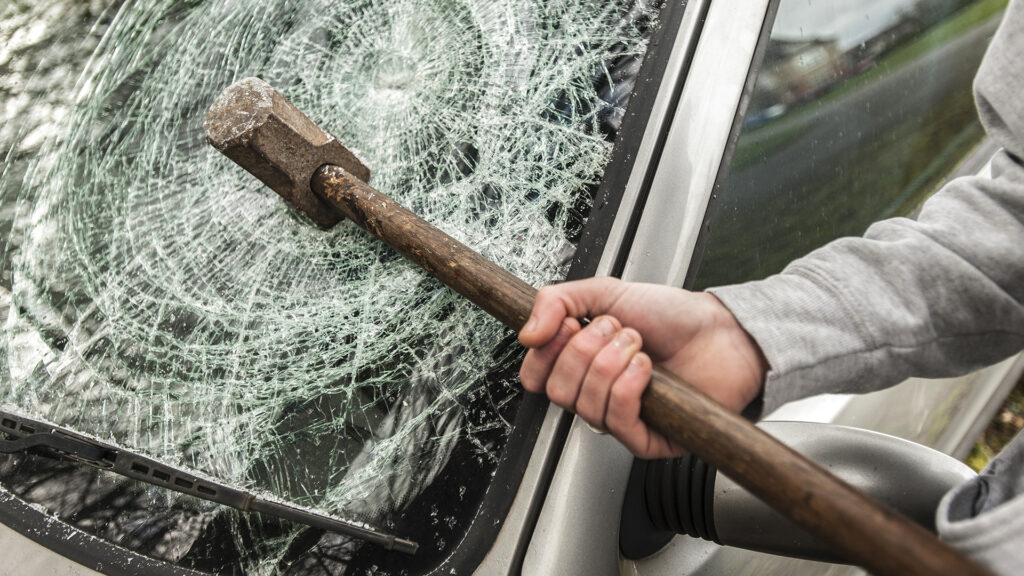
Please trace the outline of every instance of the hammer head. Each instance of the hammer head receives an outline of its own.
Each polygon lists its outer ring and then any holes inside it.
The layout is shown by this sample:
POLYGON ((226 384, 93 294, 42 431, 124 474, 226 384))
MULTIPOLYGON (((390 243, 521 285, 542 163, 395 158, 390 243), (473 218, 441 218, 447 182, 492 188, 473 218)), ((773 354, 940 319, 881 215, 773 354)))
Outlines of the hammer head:
POLYGON ((326 229, 343 218, 340 213, 318 197, 311 189, 310 181, 318 168, 326 164, 337 165, 363 181, 368 181, 370 174, 368 169, 335 138, 320 128, 265 81, 254 77, 241 80, 231 85, 218 96, 207 113, 204 126, 207 139, 211 144, 304 212, 315 222, 326 229))

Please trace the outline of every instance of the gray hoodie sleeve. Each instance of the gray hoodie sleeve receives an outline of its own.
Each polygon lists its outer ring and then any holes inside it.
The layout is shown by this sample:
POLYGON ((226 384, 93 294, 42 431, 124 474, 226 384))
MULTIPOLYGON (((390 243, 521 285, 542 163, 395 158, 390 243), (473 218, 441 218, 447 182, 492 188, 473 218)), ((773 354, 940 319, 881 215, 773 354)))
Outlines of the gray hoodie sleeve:
POLYGON ((1024 348, 1024 162, 1024 4, 1013 1, 983 61, 974 84, 979 115, 989 134, 1004 148, 993 161, 993 178, 976 177, 954 180, 926 202, 916 220, 898 218, 874 224, 862 238, 840 239, 790 264, 783 272, 761 281, 710 289, 734 314, 760 345, 771 367, 764 388, 764 413, 790 400, 827 392, 865 392, 896 384, 909 376, 936 377, 962 374, 1001 360, 1024 348))

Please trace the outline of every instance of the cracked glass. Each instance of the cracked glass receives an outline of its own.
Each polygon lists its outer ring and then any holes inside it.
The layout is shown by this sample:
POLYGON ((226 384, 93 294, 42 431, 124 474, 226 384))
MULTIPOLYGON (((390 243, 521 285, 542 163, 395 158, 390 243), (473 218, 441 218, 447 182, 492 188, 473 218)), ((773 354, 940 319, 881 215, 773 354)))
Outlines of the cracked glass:
MULTIPOLYGON (((515 375, 521 353, 508 330, 347 221, 323 231, 205 143, 202 124, 208 105, 230 82, 246 76, 262 76, 369 165, 372 185, 536 287, 563 278, 612 146, 656 12, 642 0, 545 2, 540 0, 254 1, 23 2, 16 0, 0 10, 0 92, 3 96, 0 305, 5 313, 0 346, 0 404, 216 479, 420 541, 419 567, 446 557, 456 548, 505 450, 522 398, 515 375)), ((67 463, 14 455, 0 460, 3 487, 69 523, 124 547, 189 568, 249 574, 407 572, 409 567, 347 538, 240 513, 67 463)))

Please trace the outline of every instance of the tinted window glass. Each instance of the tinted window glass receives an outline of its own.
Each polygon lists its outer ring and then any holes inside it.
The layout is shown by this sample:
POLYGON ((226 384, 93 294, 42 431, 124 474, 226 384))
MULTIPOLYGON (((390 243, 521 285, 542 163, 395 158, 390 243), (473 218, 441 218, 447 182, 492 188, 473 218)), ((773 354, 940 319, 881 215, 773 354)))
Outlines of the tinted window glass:
POLYGON ((983 135, 973 104, 971 88, 973 76, 1006 2, 1002 0, 911 0, 859 1, 781 0, 727 178, 720 182, 702 241, 706 242, 694 285, 704 287, 762 278, 779 271, 790 261, 837 237, 862 234, 873 221, 911 213, 983 135))
POLYGON ((5 324, 0 340, 0 403, 214 478, 369 525, 421 543, 415 559, 387 554, 344 537, 242 514, 68 463, 23 456, 0 458, 3 486, 68 522, 127 548, 182 565, 222 573, 345 573, 427 572, 458 550, 486 494, 518 485, 508 477, 490 487, 520 412, 521 394, 514 376, 520 353, 508 331, 348 222, 322 231, 204 143, 202 120, 214 96, 238 77, 261 75, 370 164, 373 185, 535 286, 563 277, 621 119, 656 13, 646 1, 387 0, 73 2, 57 0, 48 3, 16 2, 4 7, 0 59, 4 107, 3 240, 0 297, 5 324))

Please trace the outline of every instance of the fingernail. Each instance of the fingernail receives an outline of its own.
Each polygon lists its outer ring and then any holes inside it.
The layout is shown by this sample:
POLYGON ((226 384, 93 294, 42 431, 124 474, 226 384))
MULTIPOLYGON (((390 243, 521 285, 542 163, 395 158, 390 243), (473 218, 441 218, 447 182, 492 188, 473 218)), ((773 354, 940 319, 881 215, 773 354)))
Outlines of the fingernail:
POLYGON ((636 343, 636 339, 632 332, 625 330, 621 330, 616 335, 612 343, 615 347, 623 349, 631 347, 636 343))
POLYGON ((528 332, 532 331, 537 327, 538 321, 536 317, 531 316, 526 323, 522 329, 522 331, 528 332))
POLYGON ((594 326, 598 334, 604 337, 610 337, 616 332, 617 328, 613 321, 607 317, 601 317, 594 321, 594 326))
POLYGON ((643 353, 637 353, 631 360, 628 366, 627 365, 627 370, 632 371, 638 371, 644 369, 647 361, 643 353))
POLYGON ((568 321, 563 321, 559 328, 555 338, 557 340, 567 340, 573 335, 573 330, 568 321))

